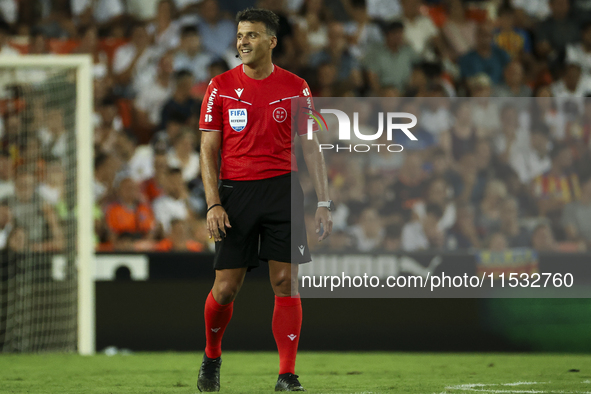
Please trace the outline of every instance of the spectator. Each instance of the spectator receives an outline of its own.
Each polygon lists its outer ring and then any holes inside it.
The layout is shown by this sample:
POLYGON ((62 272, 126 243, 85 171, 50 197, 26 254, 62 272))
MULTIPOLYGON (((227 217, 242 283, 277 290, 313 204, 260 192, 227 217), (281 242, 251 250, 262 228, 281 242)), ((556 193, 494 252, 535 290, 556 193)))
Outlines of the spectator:
POLYGON ((172 111, 169 116, 165 129, 160 131, 156 133, 152 139, 151 143, 155 150, 168 150, 172 145, 172 144, 180 135, 183 128, 186 124, 188 119, 187 119, 186 115, 175 111, 172 111))
POLYGON ((98 29, 94 26, 90 25, 81 29, 79 34, 81 38, 80 43, 74 52, 80 54, 88 54, 92 56, 93 60, 93 74, 94 78, 102 78, 108 74, 109 64, 109 60, 106 53, 100 49, 98 38, 98 29))
POLYGON ((481 199, 487 181, 486 172, 478 170, 478 160, 474 152, 468 152, 463 155, 458 162, 457 168, 462 181, 461 185, 459 188, 460 193, 458 198, 458 202, 465 203, 467 202, 478 203, 481 199))
POLYGON ((436 249, 444 246, 445 237, 445 233, 440 230, 438 224, 443 214, 442 210, 439 206, 429 203, 426 207, 426 214, 422 219, 416 220, 405 224, 402 229, 401 242, 403 251, 410 252, 427 249, 436 249))
POLYGON ((450 229, 456 222, 456 207, 453 201, 453 195, 450 195, 451 190, 444 178, 432 178, 426 187, 425 197, 413 205, 413 212, 420 220, 426 215, 426 206, 430 204, 436 205, 442 210, 442 216, 438 224, 440 230, 445 231, 450 229))
POLYGON ((546 223, 543 223, 536 226, 532 232, 531 241, 531 245, 533 249, 539 252, 554 252, 558 251, 558 245, 555 239, 550 226, 546 223))
POLYGON ((586 243, 588 249, 591 248, 591 176, 581 181, 581 195, 579 199, 566 205, 562 216, 562 223, 567 239, 573 241, 582 241, 586 243))
POLYGON ((146 30, 151 39, 160 52, 161 53, 167 51, 176 49, 178 47, 180 40, 180 25, 178 21, 172 20, 175 12, 175 6, 173 0, 160 0, 158 3, 155 21, 148 25, 146 30))
POLYGON ((356 249, 360 252, 368 252, 377 249, 378 247, 383 241, 385 234, 385 230, 381 221, 381 219, 376 210, 372 208, 367 208, 362 211, 358 224, 351 227, 350 232, 355 241, 356 249))
POLYGON ((302 5, 298 13, 294 18, 296 31, 294 37, 300 48, 304 53, 304 56, 313 54, 328 46, 328 26, 327 28, 328 16, 324 4, 324 0, 305 0, 302 5))
POLYGON ((466 17, 466 11, 461 0, 450 0, 448 3, 448 17, 442 29, 443 36, 448 42, 450 49, 450 57, 454 60, 462 56, 474 48, 475 44, 475 39, 477 26, 475 22, 466 17))
POLYGON ((468 80, 468 86, 470 90, 471 96, 478 99, 472 100, 472 122, 476 130, 477 137, 490 139, 500 132, 500 122, 498 100, 491 99, 491 80, 486 74, 482 73, 473 77, 468 80))
POLYGON ((456 222, 452 228, 448 232, 445 243, 447 249, 451 250, 464 249, 470 249, 479 248, 481 244, 475 221, 475 208, 471 205, 462 205, 458 207, 457 218, 456 222))
POLYGON ((201 50, 201 40, 197 29, 193 26, 184 26, 181 32, 181 39, 179 48, 174 57, 174 71, 185 70, 190 70, 193 75, 194 79, 197 83, 207 81, 211 78, 208 72, 208 68, 214 59, 211 55, 201 50))
POLYGON ((578 21, 569 14, 570 10, 570 5, 569 0, 550 0, 551 15, 546 19, 537 25, 536 34, 536 51, 538 55, 545 58, 549 56, 554 60, 559 54, 564 52, 567 45, 578 41, 580 33, 579 25, 578 21))
POLYGON ((501 232, 494 232, 489 238, 487 243, 489 251, 498 252, 502 252, 508 249, 509 245, 508 241, 505 235, 501 232))
POLYGON ((568 146, 561 144, 557 144, 553 149, 551 153, 552 164, 550 170, 534 179, 532 186, 533 194, 537 201, 538 208, 541 215, 549 218, 553 226, 553 230, 561 230, 560 219, 564 206, 569 203, 577 200, 580 196, 580 188, 578 175, 572 171, 573 160, 571 151, 568 146))
POLYGON ((164 234, 168 234, 171 229, 171 223, 173 219, 184 220, 189 219, 190 215, 188 208, 188 200, 189 194, 185 184, 182 178, 182 173, 180 169, 176 168, 169 168, 167 181, 165 185, 165 193, 154 200, 153 206, 156 219, 162 229, 164 234))
MULTIPOLYGON (((320 75, 320 67, 326 64, 332 65, 335 70, 335 81, 349 81, 355 86, 360 86, 362 82, 359 63, 356 58, 352 54, 347 41, 343 24, 336 22, 329 24, 328 37, 328 45, 322 50, 310 56, 310 66, 317 67, 320 75)), ((326 84, 320 77, 318 82, 326 84)))
POLYGON ((372 22, 370 17, 367 11, 366 0, 347 0, 344 3, 352 20, 344 25, 345 31, 348 39, 350 50, 354 57, 361 60, 365 55, 366 49, 372 46, 382 44, 384 39, 381 31, 378 25, 372 22))
POLYGON ((581 29, 581 41, 579 42, 568 44, 566 48, 566 62, 570 64, 578 64, 581 68, 582 73, 585 75, 591 75, 591 22, 586 22, 581 29))
POLYGON ((443 178, 452 189, 452 194, 457 197, 460 193, 460 189, 463 181, 457 171, 452 168, 450 159, 442 148, 436 148, 430 156, 432 169, 431 176, 433 178, 443 178))
POLYGON ((526 31, 515 26, 515 14, 514 9, 510 6, 500 6, 497 16, 498 26, 494 33, 494 41, 498 47, 504 50, 514 59, 522 59, 524 55, 529 55, 532 51, 532 45, 528 34, 526 31))
POLYGON ((167 156, 169 167, 180 168, 182 172, 182 179, 186 182, 190 182, 199 176, 200 167, 199 154, 195 151, 196 143, 195 134, 189 129, 184 129, 180 134, 173 142, 172 146, 169 150, 167 156))
POLYGON ((154 216, 152 210, 148 204, 142 202, 142 197, 137 184, 131 177, 124 175, 119 181, 117 188, 117 201, 112 203, 107 207, 105 216, 109 234, 109 239, 113 242, 117 241, 118 236, 124 233, 127 233, 135 235, 142 239, 151 239, 153 235, 154 225, 154 216))
POLYGON ((413 205, 422 198, 426 184, 427 174, 423 168, 423 160, 420 153, 416 152, 408 153, 406 156, 404 163, 400 170, 397 181, 392 188, 395 194, 395 203, 397 208, 401 213, 406 222, 410 219, 412 211, 413 205))
POLYGON ((9 252, 16 253, 24 253, 28 250, 29 244, 27 233, 25 228, 21 227, 14 227, 8 236, 7 243, 7 248, 9 252))
POLYGON ((63 201, 65 193, 65 174, 61 162, 57 160, 53 160, 47 162, 45 167, 46 171, 44 179, 38 186, 37 191, 42 200, 51 206, 61 210, 63 215, 66 208, 63 204, 63 201))
POLYGON ((162 195, 167 188, 169 174, 169 170, 166 153, 163 151, 157 151, 153 156, 153 161, 154 175, 150 178, 142 182, 140 188, 144 196, 149 203, 152 204, 154 200, 162 195))
POLYGON ((421 5, 421 1, 411 0, 401 0, 403 15, 402 23, 404 24, 404 35, 406 40, 410 45, 414 51, 422 57, 431 59, 433 58, 432 47, 437 45, 441 49, 439 34, 438 30, 430 18, 421 14, 420 9, 421 5))
POLYGON ((50 205, 42 203, 37 193, 35 193, 35 179, 29 168, 21 167, 17 173, 15 184, 15 195, 11 205, 12 212, 14 216, 15 227, 21 227, 25 230, 31 250, 37 252, 43 252, 58 251, 62 249, 64 244, 64 239, 57 215, 50 205))
POLYGON ((582 110, 583 102, 582 98, 583 98, 591 93, 591 75, 582 74, 580 65, 576 64, 567 64, 563 76, 552 85, 552 95, 557 98, 557 103, 562 106, 569 101, 575 103, 577 108, 582 110))
POLYGON ((401 250, 401 241, 402 227, 399 225, 391 225, 386 227, 384 239, 381 246, 381 250, 386 253, 397 252, 401 250))
POLYGON ((0 250, 5 250, 8 244, 8 239, 13 229, 13 224, 12 215, 9 204, 8 200, 0 200, 0 250))
MULTIPOLYGON (((388 186, 381 177, 377 176, 368 177, 366 184, 367 206, 375 209, 379 215, 384 226, 388 226, 394 224, 399 224, 403 221, 401 215, 395 200, 395 194, 388 186)), ((346 210, 348 214, 348 208, 345 204, 346 210)))
POLYGON ((121 18, 125 12, 125 6, 122 0, 70 0, 70 4, 73 16, 78 20, 80 25, 85 26, 92 24, 92 22, 96 22, 100 25, 104 25, 111 24, 121 18))
POLYGON ((533 179, 550 170, 551 166, 551 159, 549 153, 550 137, 548 127, 540 123, 535 123, 532 127, 530 135, 530 143, 525 146, 523 150, 516 150, 509 158, 509 163, 513 169, 518 174, 519 178, 522 183, 529 184, 533 179))
POLYGON ((521 10, 530 17, 536 20, 542 20, 548 17, 551 13, 549 4, 551 0, 511 0, 511 5, 517 10, 521 10))
POLYGON ((201 4, 201 15, 204 20, 198 26, 205 50, 216 57, 223 58, 226 51, 235 42, 236 28, 235 24, 231 21, 223 18, 220 12, 217 0, 203 0, 201 4))
POLYGON ((466 79, 472 77, 480 73, 484 73, 489 76, 494 85, 502 83, 503 71, 510 60, 510 56, 502 49, 493 44, 493 38, 492 27, 488 22, 478 26, 476 37, 476 42, 475 49, 468 52, 459 59, 459 63, 461 78, 466 79))
POLYGON ((500 229, 501 219, 502 204, 507 195, 506 185, 501 181, 494 178, 487 183, 482 201, 479 205, 477 217, 477 226, 482 237, 486 237, 500 229))
POLYGON ((4 151, 0 151, 0 201, 4 200, 8 197, 13 196, 15 192, 14 179, 14 168, 13 161, 9 153, 3 150, 4 151))
POLYGON ((161 252, 167 252, 171 251, 180 252, 202 252, 204 249, 204 245, 189 238, 189 236, 186 221, 178 219, 173 219, 170 224, 170 231, 166 238, 165 238, 156 245, 155 250, 161 252))
POLYGON ((501 110, 501 123, 500 132, 494 137, 493 142, 497 155, 502 163, 509 163, 513 158, 522 157, 524 151, 528 150, 530 139, 529 131, 520 125, 518 109, 513 105, 507 103, 501 110))
MULTIPOLYGON (((439 96, 431 97, 425 100, 420 115, 421 122, 420 123, 425 130, 432 134, 434 138, 438 141, 443 133, 448 133, 453 123, 452 115, 450 109, 451 100, 443 95, 439 96)), ((431 93, 437 94, 437 92, 432 90, 431 93)))
POLYGON ((528 247, 529 245, 530 235, 526 228, 519 223, 519 216, 518 203, 516 199, 511 197, 508 197, 503 200, 500 217, 500 231, 506 238, 508 246, 513 248, 520 247, 528 247))
POLYGON ((48 41, 41 31, 41 30, 35 28, 31 30, 29 36, 28 50, 27 54, 39 54, 37 55, 45 54, 49 54, 49 50, 48 41))
POLYGON ((473 125, 471 103, 467 100, 458 100, 452 109, 453 118, 453 125, 449 133, 444 133, 442 136, 442 145, 447 152, 454 160, 458 160, 465 154, 474 151, 476 144, 476 131, 473 125))
POLYGON ((173 75, 174 71, 173 66, 173 54, 165 54, 160 58, 156 75, 151 83, 143 86, 139 92, 135 101, 135 107, 137 111, 137 121, 148 128, 152 130, 156 127, 161 124, 161 115, 164 105, 170 98, 174 90, 174 86, 173 75))
POLYGON ((114 97, 110 96, 104 98, 96 107, 96 111, 94 115, 94 141, 95 149, 104 153, 109 153, 113 152, 118 135, 123 129, 123 125, 121 117, 118 114, 118 108, 114 97))
POLYGON ((131 27, 131 38, 129 43, 118 47, 114 54, 113 63, 113 73, 118 84, 124 88, 124 95, 131 96, 134 92, 139 92, 145 84, 149 84, 154 80, 153 76, 156 72, 155 67, 160 54, 155 46, 150 44, 149 37, 144 24, 138 23, 131 27))
POLYGON ((413 65, 418 60, 418 56, 411 47, 404 42, 404 25, 399 22, 393 22, 387 27, 385 35, 385 48, 381 48, 369 53, 365 62, 369 71, 370 83, 374 92, 379 92, 383 86, 392 86, 403 92, 412 73, 413 65), (396 69, 396 73, 391 71, 396 69))
POLYGON ((531 88, 524 83, 524 73, 523 66, 520 62, 513 60, 505 68, 503 73, 504 79, 504 83, 496 86, 493 89, 495 97, 499 97, 516 98, 516 99, 504 101, 516 106, 521 110, 525 110, 530 101, 524 98, 527 97, 531 97, 532 93, 531 88), (524 97, 521 99, 517 98, 524 97))
POLYGON ((171 113, 176 112, 184 116, 188 119, 189 125, 194 125, 196 122, 196 112, 198 104, 191 96, 191 90, 193 83, 193 77, 190 71, 182 70, 175 73, 175 89, 172 96, 164 105, 161 111, 161 117, 160 130, 165 129, 171 113))
POLYGON ((122 164, 121 160, 116 156, 112 154, 97 153, 94 160, 94 196, 97 203, 101 204, 113 196, 113 191, 112 189, 117 172, 122 164))
POLYGON ((45 127, 39 130, 38 136, 44 150, 54 157, 64 160, 66 156, 68 146, 67 141, 67 133, 64 118, 64 113, 62 108, 51 108, 46 113, 45 127))

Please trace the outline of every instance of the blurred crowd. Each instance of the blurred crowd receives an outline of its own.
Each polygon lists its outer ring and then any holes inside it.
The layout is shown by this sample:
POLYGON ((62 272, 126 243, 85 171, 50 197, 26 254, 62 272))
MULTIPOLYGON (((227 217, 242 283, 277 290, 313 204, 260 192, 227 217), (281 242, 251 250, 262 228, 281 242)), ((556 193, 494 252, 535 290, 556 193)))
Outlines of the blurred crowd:
MULTIPOLYGON (((591 0, 579 0, 145 0, 0 0, 0 57, 33 54, 90 54, 94 61, 95 226, 97 250, 205 251, 214 248, 205 231, 205 199, 200 178, 198 121, 202 99, 211 78, 241 63, 236 57, 234 14, 251 5, 272 10, 280 16, 279 42, 273 53, 274 63, 307 79, 314 97, 384 97, 395 101, 403 111, 418 114, 417 141, 395 141, 405 147, 404 152, 366 155, 327 152, 332 197, 336 203, 334 234, 321 244, 316 243, 313 222, 315 197, 305 170, 300 176, 309 200, 307 218, 311 249, 320 250, 377 251, 484 248, 502 250, 513 247, 532 247, 541 251, 582 251, 591 249, 591 99, 585 99, 591 92, 591 0)), ((66 174, 65 108, 33 109, 29 104, 1 106, 3 149, 0 153, 0 247, 50 251, 64 248, 64 216, 68 216, 63 194, 66 174), (28 137, 19 139, 21 158, 4 140, 20 133, 28 137), (34 157, 43 157, 43 177, 39 176, 34 157), (44 117, 29 119, 24 114, 39 112, 44 117)), ((360 125, 375 132, 377 119, 367 119, 382 102, 369 99, 359 101, 360 125)))

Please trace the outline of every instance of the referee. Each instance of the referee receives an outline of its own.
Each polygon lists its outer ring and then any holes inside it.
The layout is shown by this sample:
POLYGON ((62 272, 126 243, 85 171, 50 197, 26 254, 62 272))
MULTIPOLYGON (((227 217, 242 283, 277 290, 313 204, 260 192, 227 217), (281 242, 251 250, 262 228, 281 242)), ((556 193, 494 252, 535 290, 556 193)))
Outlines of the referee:
MULTIPOLYGON (((297 264, 311 261, 308 248, 303 213, 303 193, 296 175, 296 161, 292 151, 296 132, 291 127, 291 97, 310 97, 310 89, 304 80, 272 64, 272 50, 276 47, 279 18, 273 12, 263 9, 248 9, 237 14, 237 49, 243 64, 212 79, 203 101, 199 126, 202 131, 201 168, 207 203, 207 227, 210 237, 217 242, 214 262, 215 280, 205 304, 206 347, 198 378, 198 390, 207 392, 220 391, 221 343, 224 332, 232 316, 233 302, 241 287, 247 270, 258 266, 260 260, 268 262, 271 284, 275 294, 272 328, 280 357, 279 375, 274 391, 305 391, 294 372, 302 318, 302 311, 297 282, 297 264)), ((313 139, 301 138, 305 161, 313 181, 319 202, 315 217, 317 234, 323 229, 318 241, 326 238, 332 230, 331 203, 329 199, 325 164, 315 135, 313 139)))

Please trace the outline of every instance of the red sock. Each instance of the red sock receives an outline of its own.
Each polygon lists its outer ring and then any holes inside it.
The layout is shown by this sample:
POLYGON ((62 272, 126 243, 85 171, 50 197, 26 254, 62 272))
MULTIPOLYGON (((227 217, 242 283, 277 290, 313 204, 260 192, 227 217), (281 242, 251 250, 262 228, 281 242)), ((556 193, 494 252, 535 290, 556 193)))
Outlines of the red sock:
POLYGON ((272 323, 272 328, 274 336, 278 349, 280 361, 280 365, 279 374, 290 373, 294 373, 297 351, 299 340, 302 321, 302 310, 300 297, 297 294, 297 298, 289 297, 279 297, 275 296, 275 305, 272 323))
POLYGON ((205 311, 204 311, 206 331, 206 345, 205 352, 208 358, 216 358, 221 356, 221 343, 224 332, 231 318, 233 310, 233 302, 225 305, 218 304, 210 291, 205 304, 205 311))

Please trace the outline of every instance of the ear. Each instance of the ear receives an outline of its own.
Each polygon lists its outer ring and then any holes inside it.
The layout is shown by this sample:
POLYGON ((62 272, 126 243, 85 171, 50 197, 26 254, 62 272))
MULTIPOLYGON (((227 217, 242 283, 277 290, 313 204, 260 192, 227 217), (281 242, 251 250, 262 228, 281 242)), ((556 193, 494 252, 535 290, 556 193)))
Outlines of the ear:
POLYGON ((277 38, 276 36, 272 36, 270 39, 270 49, 274 49, 277 45, 277 38))

